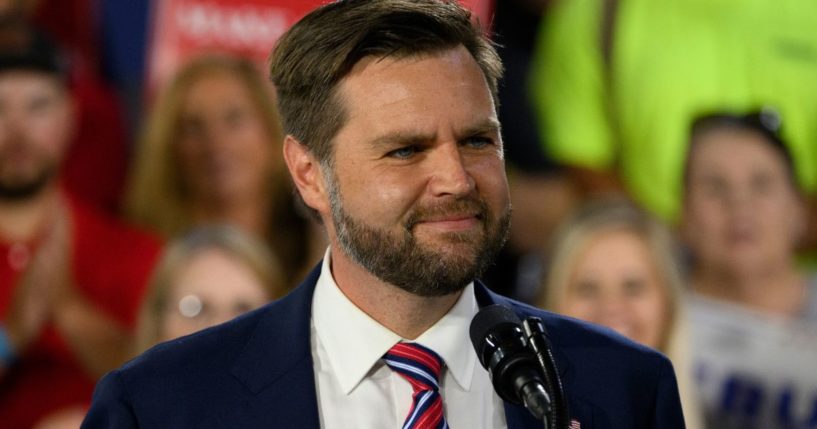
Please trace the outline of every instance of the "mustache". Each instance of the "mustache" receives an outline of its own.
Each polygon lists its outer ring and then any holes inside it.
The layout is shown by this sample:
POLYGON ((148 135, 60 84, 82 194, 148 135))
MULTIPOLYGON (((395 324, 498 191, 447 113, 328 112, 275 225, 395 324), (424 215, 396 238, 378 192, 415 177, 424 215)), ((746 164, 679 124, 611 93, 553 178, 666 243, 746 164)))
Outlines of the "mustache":
POLYGON ((479 198, 470 197, 433 205, 434 206, 419 207, 412 211, 409 215, 405 223, 406 230, 411 231, 417 224, 428 220, 462 215, 475 217, 479 220, 484 221, 489 213, 489 208, 486 202, 479 198))
POLYGON ((7 136, 0 144, 0 160, 1 160, 9 156, 9 154, 19 153, 21 152, 29 155, 38 153, 38 149, 32 147, 32 143, 26 138, 22 136, 12 135, 14 136, 7 136))

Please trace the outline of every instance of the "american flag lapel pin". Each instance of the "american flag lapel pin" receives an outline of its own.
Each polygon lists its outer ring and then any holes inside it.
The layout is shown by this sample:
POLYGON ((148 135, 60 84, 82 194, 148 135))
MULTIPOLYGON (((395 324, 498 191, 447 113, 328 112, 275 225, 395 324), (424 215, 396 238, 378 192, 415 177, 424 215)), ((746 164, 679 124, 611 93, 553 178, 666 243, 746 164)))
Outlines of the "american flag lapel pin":
POLYGON ((569 426, 569 429, 581 429, 581 426, 578 420, 574 419, 571 419, 569 426))

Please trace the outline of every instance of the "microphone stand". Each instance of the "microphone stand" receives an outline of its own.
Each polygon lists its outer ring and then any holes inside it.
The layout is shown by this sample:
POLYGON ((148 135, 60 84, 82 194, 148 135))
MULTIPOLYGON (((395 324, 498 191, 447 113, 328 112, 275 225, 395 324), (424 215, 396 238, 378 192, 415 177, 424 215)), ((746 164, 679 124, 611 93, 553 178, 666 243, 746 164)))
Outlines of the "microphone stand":
POLYGON ((547 391, 551 400, 549 418, 544 418, 544 429, 568 429, 568 411, 562 384, 560 380, 545 327, 540 319, 536 317, 528 317, 523 321, 522 326, 527 342, 528 347, 533 351, 542 370, 547 391))

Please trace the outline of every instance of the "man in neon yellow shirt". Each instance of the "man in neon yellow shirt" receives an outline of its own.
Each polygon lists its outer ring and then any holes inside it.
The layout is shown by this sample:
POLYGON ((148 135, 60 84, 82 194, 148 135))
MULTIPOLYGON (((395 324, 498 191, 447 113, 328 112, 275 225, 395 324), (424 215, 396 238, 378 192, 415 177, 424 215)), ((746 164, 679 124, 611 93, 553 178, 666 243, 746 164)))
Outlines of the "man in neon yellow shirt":
POLYGON ((600 0, 567 0, 556 3, 543 25, 532 70, 532 89, 546 152, 561 163, 604 172, 614 172, 639 202, 669 221, 675 221, 679 212, 682 168, 686 154, 690 119, 709 111, 732 111, 740 113, 767 105, 778 111, 783 120, 783 134, 794 156, 797 176, 804 188, 812 194, 817 188, 817 2, 806 0, 771 2, 764 0, 623 0, 607 2, 600 0))

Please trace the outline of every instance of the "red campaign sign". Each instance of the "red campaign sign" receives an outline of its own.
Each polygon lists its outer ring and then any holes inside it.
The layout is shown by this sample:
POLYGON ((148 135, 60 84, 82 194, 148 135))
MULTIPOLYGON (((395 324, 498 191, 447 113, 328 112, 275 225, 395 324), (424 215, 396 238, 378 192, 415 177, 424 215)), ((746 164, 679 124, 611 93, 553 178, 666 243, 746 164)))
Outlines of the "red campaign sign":
MULTIPOLYGON (((207 52, 224 52, 245 56, 255 61, 263 67, 275 42, 288 28, 314 8, 327 0, 153 0, 151 39, 148 66, 150 92, 166 82, 184 62, 195 55, 207 52)), ((459 0, 476 14, 482 23, 490 23, 494 0, 459 0)))

